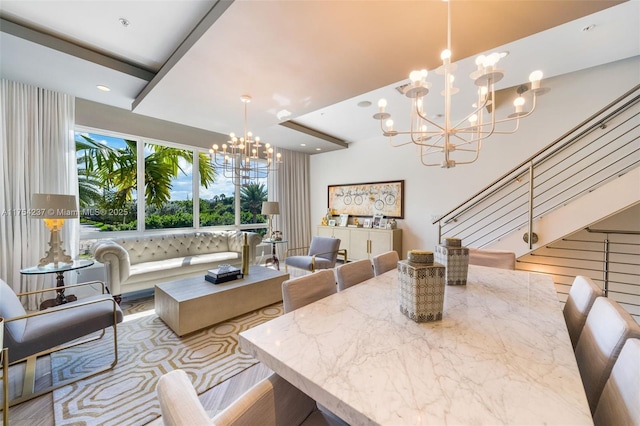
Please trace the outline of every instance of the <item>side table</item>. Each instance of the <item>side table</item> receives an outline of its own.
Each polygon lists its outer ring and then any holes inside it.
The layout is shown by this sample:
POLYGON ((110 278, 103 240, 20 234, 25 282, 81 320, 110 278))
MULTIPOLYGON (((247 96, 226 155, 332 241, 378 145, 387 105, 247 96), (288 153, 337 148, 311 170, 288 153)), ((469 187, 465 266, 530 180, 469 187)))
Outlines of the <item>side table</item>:
POLYGON ((28 267, 20 270, 20 273, 26 275, 34 275, 54 273, 57 275, 56 280, 57 294, 56 298, 43 301, 40 305, 40 310, 48 308, 77 300, 76 295, 65 295, 64 284, 64 272, 76 270, 88 267, 94 264, 94 260, 81 259, 83 260, 76 260, 69 264, 61 264, 57 267, 49 266, 38 266, 28 267))
POLYGON ((288 240, 280 240, 266 239, 262 241, 265 243, 271 244, 272 248, 271 257, 267 259, 266 258, 265 266, 272 264, 276 267, 277 270, 280 270, 279 265, 279 260, 277 256, 276 245, 279 244, 284 244, 288 242, 288 240))

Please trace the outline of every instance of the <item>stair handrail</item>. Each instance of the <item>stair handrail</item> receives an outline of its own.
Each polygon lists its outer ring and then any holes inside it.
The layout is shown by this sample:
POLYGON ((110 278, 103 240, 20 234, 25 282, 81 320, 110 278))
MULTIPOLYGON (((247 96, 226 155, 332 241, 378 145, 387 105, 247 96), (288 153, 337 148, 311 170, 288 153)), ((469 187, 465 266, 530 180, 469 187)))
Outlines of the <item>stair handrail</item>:
MULTIPOLYGON (((530 175, 534 167, 542 163, 562 151, 573 143, 601 126, 609 120, 632 106, 640 100, 640 84, 638 84, 592 115, 516 166, 455 207, 432 222, 433 225, 438 224, 438 239, 441 243, 442 222, 448 223, 449 221, 471 209, 482 201, 506 187, 509 181, 505 181, 509 176, 520 175, 528 171, 530 175), (604 116, 599 116, 631 96, 638 92, 631 98, 604 116)), ((529 235, 532 235, 533 208, 530 204, 529 219, 529 235)), ((529 238, 529 244, 531 248, 533 238, 529 238)))

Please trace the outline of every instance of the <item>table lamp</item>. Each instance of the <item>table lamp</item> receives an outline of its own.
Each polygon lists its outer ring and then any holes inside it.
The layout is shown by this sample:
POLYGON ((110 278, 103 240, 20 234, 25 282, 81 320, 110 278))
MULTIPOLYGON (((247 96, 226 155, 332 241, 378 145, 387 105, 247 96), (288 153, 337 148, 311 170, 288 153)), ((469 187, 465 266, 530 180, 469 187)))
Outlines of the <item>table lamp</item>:
POLYGON ((76 197, 72 195, 50 194, 33 194, 31 201, 31 217, 35 219, 43 219, 51 234, 49 245, 50 247, 46 256, 40 259, 38 266, 41 267, 53 263, 54 268, 58 268, 60 263, 64 264, 74 262, 70 256, 65 254, 60 237, 60 231, 64 223, 64 219, 74 218, 78 218, 79 214, 76 202, 76 197))
POLYGON ((279 202, 274 202, 264 201, 262 204, 262 208, 261 215, 268 215, 268 231, 267 238, 271 239, 272 233, 272 216, 279 214, 279 202))

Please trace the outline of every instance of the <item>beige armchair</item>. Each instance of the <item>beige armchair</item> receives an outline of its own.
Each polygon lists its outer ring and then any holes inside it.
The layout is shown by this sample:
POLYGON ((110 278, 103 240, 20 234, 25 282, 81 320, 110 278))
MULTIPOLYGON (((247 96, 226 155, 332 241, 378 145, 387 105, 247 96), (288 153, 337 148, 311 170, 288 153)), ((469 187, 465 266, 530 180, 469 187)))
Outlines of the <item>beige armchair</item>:
POLYGON ((174 370, 162 376, 156 386, 162 415, 162 421, 165 426, 183 426, 218 425, 222 426, 239 425, 281 426, 304 425, 347 425, 332 413, 319 409, 315 401, 275 373, 259 382, 251 388, 224 410, 211 419, 203 408, 193 387, 186 373, 181 370, 174 370))
MULTIPOLYGON (((26 362, 22 395, 9 401, 11 406, 17 404, 79 380, 113 368, 118 362, 117 341, 117 324, 123 320, 122 312, 113 298, 107 292, 103 282, 94 282, 65 286, 65 289, 94 285, 100 285, 102 290, 101 294, 36 312, 27 314, 19 299, 21 295, 44 293, 59 290, 61 287, 17 294, 4 282, 0 279, 0 317, 4 317, 4 343, 8 351, 9 365, 26 362), (107 327, 112 327, 114 355, 112 363, 91 372, 66 380, 36 392, 34 388, 36 360, 41 356, 102 338, 107 327), (98 336, 79 339, 97 332, 101 332, 98 336)), ((8 373, 3 371, 4 379, 8 379, 8 373)))

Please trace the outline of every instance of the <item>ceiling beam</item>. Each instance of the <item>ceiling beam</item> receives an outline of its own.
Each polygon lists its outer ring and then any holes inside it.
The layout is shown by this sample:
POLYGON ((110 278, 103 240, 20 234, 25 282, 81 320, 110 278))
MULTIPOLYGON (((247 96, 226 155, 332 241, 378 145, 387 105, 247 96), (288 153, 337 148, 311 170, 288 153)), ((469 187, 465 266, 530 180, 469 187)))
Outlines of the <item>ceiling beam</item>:
POLYGON ((155 76, 143 90, 138 95, 132 104, 132 111, 135 111, 136 108, 164 77, 182 58, 191 48, 223 14, 233 2, 235 0, 218 0, 193 30, 178 47, 164 64, 155 76))
POLYGON ((78 45, 70 42, 2 18, 0 18, 0 31, 14 36, 52 49, 105 67, 147 81, 151 81, 156 74, 150 70, 112 57, 78 45))
POLYGON ((278 123, 283 126, 306 134, 329 142, 344 148, 348 148, 348 144, 346 141, 316 130, 305 126, 294 121, 290 120, 278 123))

